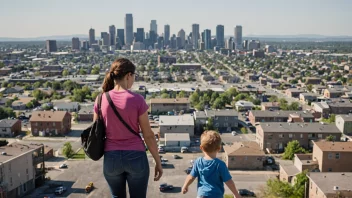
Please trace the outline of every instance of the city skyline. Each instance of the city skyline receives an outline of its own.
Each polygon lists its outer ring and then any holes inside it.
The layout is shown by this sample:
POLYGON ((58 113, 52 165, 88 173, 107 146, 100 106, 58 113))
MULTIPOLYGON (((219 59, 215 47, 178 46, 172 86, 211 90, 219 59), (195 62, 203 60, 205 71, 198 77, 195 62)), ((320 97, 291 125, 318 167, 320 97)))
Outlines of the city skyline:
MULTIPOLYGON (((215 34, 217 25, 224 25, 224 31, 225 35, 233 35, 234 27, 241 24, 244 28, 243 33, 244 36, 253 34, 258 35, 282 35, 315 34, 331 36, 352 35, 352 28, 346 25, 344 21, 352 16, 349 12, 352 7, 352 2, 344 0, 330 1, 322 1, 314 0, 307 2, 301 0, 293 2, 285 2, 273 0, 270 4, 259 1, 247 2, 226 0, 215 9, 210 1, 205 1, 201 4, 194 2, 190 5, 184 6, 186 2, 182 0, 172 6, 176 9, 166 9, 159 0, 148 2, 149 5, 139 1, 130 1, 123 5, 115 6, 116 2, 108 1, 110 6, 89 6, 83 11, 77 11, 74 7, 82 6, 80 1, 71 2, 68 8, 65 0, 58 2, 49 3, 42 0, 36 0, 37 3, 21 2, 21 6, 14 1, 4 3, 0 11, 0 15, 3 20, 0 21, 0 26, 5 28, 0 33, 0 37, 28 38, 33 37, 60 35, 86 34, 87 30, 91 27, 95 29, 96 33, 105 32, 109 32, 109 26, 114 24, 117 29, 124 28, 124 20, 125 14, 129 13, 133 14, 133 33, 138 28, 144 28, 148 33, 151 20, 156 20, 158 27, 157 32, 159 34, 164 32, 164 25, 168 24, 171 28, 170 35, 175 34, 181 29, 184 29, 187 33, 192 31, 192 24, 200 24, 200 33, 209 28, 215 34), (153 9, 146 9, 146 7, 157 7, 158 13, 153 9), (192 8, 197 5, 197 10, 192 8), (236 5, 238 9, 232 9, 236 5), (179 13, 180 9, 182 9, 182 14, 179 13), (228 13, 225 18, 224 13, 228 13)), ((88 5, 90 1, 83 1, 88 5)))

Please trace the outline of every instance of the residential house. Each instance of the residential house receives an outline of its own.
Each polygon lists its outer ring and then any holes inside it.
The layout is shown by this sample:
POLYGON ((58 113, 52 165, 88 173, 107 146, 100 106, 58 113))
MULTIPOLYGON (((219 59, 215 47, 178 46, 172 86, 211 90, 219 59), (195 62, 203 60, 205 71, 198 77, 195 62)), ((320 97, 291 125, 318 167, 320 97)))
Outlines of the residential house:
POLYGON ((281 84, 278 82, 268 82, 267 84, 269 88, 274 89, 278 88, 278 86, 279 88, 281 84))
POLYGON ((5 94, 19 94, 24 93, 24 89, 22 87, 16 86, 14 87, 6 88, 2 88, 0 89, 0 93, 5 94))
POLYGON ((80 104, 80 109, 77 114, 77 121, 82 122, 91 122, 93 121, 94 113, 94 104, 92 103, 87 103, 85 104, 80 104))
POLYGON ((191 137, 194 136, 194 120, 192 115, 188 114, 183 114, 185 115, 177 116, 160 116, 159 119, 159 123, 160 135, 163 139, 164 138, 166 133, 186 133, 190 135, 191 137))
POLYGON ((194 71, 200 71, 201 69, 201 64, 197 63, 174 63, 173 66, 174 70, 182 72, 193 70, 194 71))
POLYGON ((203 128, 206 126, 208 119, 212 119, 213 124, 214 128, 215 128, 221 132, 230 132, 238 128, 238 113, 236 110, 232 110, 226 109, 228 110, 212 110, 198 111, 193 114, 195 122, 195 129, 197 134, 201 134, 203 132, 203 128))
POLYGON ((285 92, 286 95, 290 97, 297 98, 299 98, 300 94, 304 92, 304 91, 298 88, 290 88, 292 89, 287 89, 285 92))
POLYGON ((327 118, 329 116, 330 112, 330 107, 328 103, 324 102, 314 102, 311 104, 315 112, 320 113, 321 115, 321 117, 327 118))
POLYGON ((262 102, 261 105, 261 110, 266 111, 275 111, 280 110, 280 104, 277 102, 262 102))
POLYGON ((7 101, 12 100, 8 98, 0 98, 0 106, 5 106, 7 101))
POLYGON ((14 109, 12 110, 24 110, 28 107, 25 106, 33 100, 35 100, 35 98, 33 97, 19 97, 21 98, 17 98, 19 99, 12 102, 12 106, 10 106, 14 109))
POLYGON ((335 120, 336 125, 339 130, 344 134, 352 135, 352 115, 350 114, 347 115, 336 115, 335 120))
POLYGON ((190 100, 187 98, 179 98, 177 99, 151 99, 150 102, 150 110, 152 114, 165 113, 166 113, 169 111, 181 111, 188 112, 190 109, 190 100))
POLYGON ((158 59, 158 65, 162 64, 161 63, 165 64, 166 63, 172 65, 170 64, 175 64, 176 62, 176 57, 166 56, 160 56, 159 54, 158 59))
POLYGON ((320 85, 321 83, 321 78, 313 77, 309 77, 305 78, 305 85, 310 85, 308 84, 316 85, 320 85))
POLYGON ((341 172, 331 173, 333 172, 329 172, 319 173, 315 172, 313 173, 309 173, 308 176, 309 180, 308 195, 309 198, 334 198, 338 197, 345 198, 352 197, 352 188, 351 181, 352 173, 341 172))
POLYGON ((242 100, 240 100, 236 102, 235 105, 237 111, 245 111, 252 110, 255 105, 251 102, 242 100))
POLYGON ((31 143, 32 144, 21 144, 16 142, 5 146, 2 146, 0 149, 2 154, 0 155, 1 169, 1 185, 0 196, 6 198, 16 198, 23 197, 29 194, 35 190, 36 186, 41 185, 45 182, 44 149, 44 145, 31 143))
POLYGON ((40 73, 43 76, 49 77, 52 76, 57 76, 62 75, 63 69, 61 66, 57 65, 48 65, 41 68, 40 73))
POLYGON ((56 111, 60 111, 77 112, 79 109, 79 103, 77 102, 67 102, 59 101, 57 102, 53 102, 53 109, 55 109, 56 111))
POLYGON ((310 112, 302 111, 269 111, 253 110, 249 112, 248 117, 252 125, 254 125, 259 122, 265 123, 266 122, 313 122, 315 121, 314 117, 310 112))
POLYGON ((58 135, 63 135, 69 133, 71 130, 71 121, 72 119, 71 114, 66 111, 34 111, 30 119, 31 131, 33 136, 37 136, 58 135))
POLYGON ((305 102, 303 103, 307 103, 316 102, 317 101, 318 95, 313 93, 300 93, 299 97, 300 101, 305 102))
POLYGON ((228 169, 237 170, 259 170, 263 169, 263 163, 265 159, 265 154, 263 151, 256 142, 252 142, 248 141, 250 142, 235 142, 231 145, 227 145, 223 146, 224 150, 223 159, 228 168, 228 169))
POLYGON ((21 120, 15 119, 4 119, 0 120, 0 137, 14 137, 18 135, 21 131, 21 120))
POLYGON ((312 91, 314 93, 321 95, 323 95, 324 91, 326 88, 326 86, 322 85, 314 85, 312 91))
POLYGON ((316 141, 318 142, 313 142, 314 146, 313 147, 313 152, 312 156, 314 161, 318 161, 319 169, 320 172, 352 172, 352 142, 334 142, 320 141, 316 141))
POLYGON ((352 103, 347 101, 348 102, 344 101, 340 101, 342 102, 333 102, 329 103, 330 113, 333 114, 348 114, 352 113, 352 103))
POLYGON ((335 88, 327 88, 329 89, 325 89, 324 92, 324 97, 329 98, 338 98, 345 94, 345 91, 343 89, 335 88))
POLYGON ((336 141, 341 139, 341 133, 337 127, 333 124, 328 125, 319 123, 295 123, 273 122, 268 123, 262 123, 256 127, 256 140, 262 149, 268 152, 282 152, 286 146, 289 141, 295 140, 299 141, 300 145, 305 148, 309 149, 313 147, 311 140, 315 140, 326 139, 327 136, 332 135, 336 141))
POLYGON ((0 76, 6 76, 10 74, 12 70, 11 68, 1 68, 0 71, 0 76))

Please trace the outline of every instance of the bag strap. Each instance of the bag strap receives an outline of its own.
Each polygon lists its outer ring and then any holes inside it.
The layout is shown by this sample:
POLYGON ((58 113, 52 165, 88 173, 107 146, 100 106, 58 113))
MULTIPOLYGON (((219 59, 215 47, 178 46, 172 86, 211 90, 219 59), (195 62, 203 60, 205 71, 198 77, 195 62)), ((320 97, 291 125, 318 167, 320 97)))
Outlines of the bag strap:
POLYGON ((128 130, 132 133, 137 136, 141 139, 142 139, 140 135, 138 135, 140 134, 136 132, 126 123, 118 112, 114 104, 113 103, 109 94, 109 92, 105 92, 106 97, 109 103, 109 104, 113 110, 115 114, 128 130))
POLYGON ((97 105, 98 107, 98 118, 101 119, 102 119, 102 115, 101 106, 102 97, 103 93, 99 93, 97 97, 98 97, 97 105))

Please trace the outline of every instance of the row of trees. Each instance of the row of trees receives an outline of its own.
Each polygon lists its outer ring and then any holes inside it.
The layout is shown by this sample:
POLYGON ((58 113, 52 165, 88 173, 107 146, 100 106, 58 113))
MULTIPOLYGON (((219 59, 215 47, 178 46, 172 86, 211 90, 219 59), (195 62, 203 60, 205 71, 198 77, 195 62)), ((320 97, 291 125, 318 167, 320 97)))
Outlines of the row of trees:
POLYGON ((282 98, 280 98, 279 100, 277 96, 271 96, 269 99, 270 102, 278 102, 281 110, 300 110, 300 106, 298 102, 293 102, 290 104, 289 105, 287 100, 286 99, 282 98))

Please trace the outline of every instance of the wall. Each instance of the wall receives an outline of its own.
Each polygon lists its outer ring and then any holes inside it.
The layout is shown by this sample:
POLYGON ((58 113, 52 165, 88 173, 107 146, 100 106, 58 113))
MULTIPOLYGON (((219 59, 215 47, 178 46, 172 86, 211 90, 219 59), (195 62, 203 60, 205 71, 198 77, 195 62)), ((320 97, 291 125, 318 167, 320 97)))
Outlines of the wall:
POLYGON ((165 146, 168 147, 189 147, 190 145, 190 141, 181 141, 169 140, 165 139, 165 146))
POLYGON ((228 169, 243 170, 261 170, 264 168, 263 165, 263 160, 264 156, 254 156, 250 155, 246 156, 240 155, 232 155, 225 158, 227 161, 226 163, 228 167, 228 169))
POLYGON ((175 110, 178 111, 184 110, 185 112, 189 111, 190 107, 190 104, 166 104, 154 103, 156 104, 151 104, 151 113, 166 112, 175 110))
POLYGON ((165 137, 165 133, 189 133, 190 136, 194 136, 194 127, 193 125, 181 126, 173 126, 169 125, 171 126, 160 126, 160 135, 163 139, 165 137))
POLYGON ((320 171, 321 170, 323 172, 329 172, 329 169, 331 169, 331 172, 352 172, 352 165, 351 167, 352 161, 352 152, 328 152, 324 151, 323 154, 323 160, 321 161, 319 161, 319 167, 321 167, 320 171), (336 154, 339 154, 340 159, 336 159, 336 154), (330 154, 331 158, 329 160, 329 156, 330 154))

